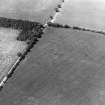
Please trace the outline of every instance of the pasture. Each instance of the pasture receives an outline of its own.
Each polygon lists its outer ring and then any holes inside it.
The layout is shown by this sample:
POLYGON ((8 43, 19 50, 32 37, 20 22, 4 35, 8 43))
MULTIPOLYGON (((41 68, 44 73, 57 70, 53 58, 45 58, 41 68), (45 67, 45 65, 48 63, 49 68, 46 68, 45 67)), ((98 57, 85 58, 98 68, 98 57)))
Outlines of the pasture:
POLYGON ((105 88, 105 81, 104 83, 105 77, 105 68, 104 64, 105 60, 105 36, 91 32, 85 32, 77 30, 58 28, 53 28, 49 27, 45 32, 40 40, 37 44, 26 57, 24 61, 18 66, 13 76, 7 82, 0 95, 0 103, 2 103, 2 105, 27 105, 31 104, 32 105, 94 105, 98 104, 100 105, 105 103, 104 99, 105 95, 104 96, 105 88))

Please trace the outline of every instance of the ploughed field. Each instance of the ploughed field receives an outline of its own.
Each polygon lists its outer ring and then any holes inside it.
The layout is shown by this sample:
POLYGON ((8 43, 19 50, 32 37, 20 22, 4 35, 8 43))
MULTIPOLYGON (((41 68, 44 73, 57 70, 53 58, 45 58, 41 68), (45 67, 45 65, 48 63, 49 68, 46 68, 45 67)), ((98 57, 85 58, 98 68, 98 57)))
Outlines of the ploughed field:
POLYGON ((45 24, 47 20, 48 20, 50 15, 54 16, 53 15, 55 14, 54 9, 57 5, 58 4, 60 3, 60 0, 46 0, 48 1, 44 0, 0 0, 0 16, 5 17, 19 19, 34 21, 41 22, 39 23, 45 24))
POLYGON ((105 69, 105 62, 105 36, 101 35, 101 34, 85 31, 76 30, 61 28, 55 28, 49 27, 51 28, 47 28, 43 36, 37 44, 26 57, 24 61, 19 65, 14 73, 14 74, 7 82, 3 89, 0 93, 0 103, 2 103, 2 105, 104 105, 105 103, 105 69))
MULTIPOLYGON (((41 25, 38 23, 26 21, 20 20, 10 19, 2 17, 0 17, 0 81, 2 81, 2 79, 6 76, 8 76, 8 72, 12 69, 11 68, 16 61, 20 58, 19 57, 25 56, 25 55, 30 48, 32 48, 33 44, 35 43, 34 41, 40 36, 42 31, 41 32, 42 25, 41 25)), ((12 73, 12 72, 13 71, 9 72, 12 73)))
POLYGON ((101 29, 101 31, 105 31, 105 22, 104 24, 105 20, 105 1, 103 0, 65 0, 65 1, 62 7, 61 11, 56 17, 55 22, 63 24, 67 24, 73 26, 78 26, 80 27, 92 29, 100 31, 101 29))
POLYGON ((9 29, 5 28, 0 28, 0 81, 6 74, 7 76, 8 71, 16 60, 18 59, 17 53, 20 52, 21 52, 25 49, 26 45, 24 42, 18 41, 16 40, 16 36, 17 37, 19 32, 16 30, 9 29))

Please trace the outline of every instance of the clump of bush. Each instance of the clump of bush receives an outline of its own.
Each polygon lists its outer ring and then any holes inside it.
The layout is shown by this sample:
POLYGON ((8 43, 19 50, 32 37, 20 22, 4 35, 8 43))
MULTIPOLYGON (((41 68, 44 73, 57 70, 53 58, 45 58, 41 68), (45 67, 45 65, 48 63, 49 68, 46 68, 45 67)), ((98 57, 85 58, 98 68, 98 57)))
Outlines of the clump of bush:
POLYGON ((0 17, 0 27, 10 28, 22 30, 25 29, 23 30, 31 29, 35 27, 39 27, 42 25, 40 23, 36 22, 31 22, 27 20, 11 19, 3 17, 0 17))
POLYGON ((81 28, 76 26, 73 26, 73 29, 80 30, 81 30, 81 28))
POLYGON ((71 28, 69 25, 65 24, 64 27, 65 28, 71 28))
POLYGON ((38 24, 38 25, 35 26, 34 23, 26 23, 28 22, 24 23, 26 25, 20 32, 17 38, 17 40, 22 41, 28 41, 26 40, 32 41, 34 37, 40 38, 43 33, 43 29, 44 27, 43 26, 38 24))
POLYGON ((48 22, 48 26, 59 28, 71 28, 69 25, 65 24, 65 25, 57 23, 48 22))
POLYGON ((48 22, 48 26, 59 28, 63 28, 63 25, 62 25, 58 23, 56 23, 48 22))
POLYGON ((34 37, 35 37, 35 33, 34 33, 30 31, 26 31, 22 30, 24 31, 20 32, 19 37, 18 35, 17 40, 21 41, 25 41, 30 40, 34 37))
POLYGON ((18 57, 21 57, 22 55, 21 51, 20 53, 19 51, 17 54, 18 57))
POLYGON ((83 31, 88 31, 88 29, 84 28, 80 29, 83 31))
POLYGON ((61 8, 61 5, 59 4, 56 6, 59 8, 61 8))
POLYGON ((104 34, 105 36, 105 32, 101 31, 97 31, 97 33, 104 34))
POLYGON ((59 8, 55 8, 56 13, 57 12, 61 12, 59 10, 59 8))

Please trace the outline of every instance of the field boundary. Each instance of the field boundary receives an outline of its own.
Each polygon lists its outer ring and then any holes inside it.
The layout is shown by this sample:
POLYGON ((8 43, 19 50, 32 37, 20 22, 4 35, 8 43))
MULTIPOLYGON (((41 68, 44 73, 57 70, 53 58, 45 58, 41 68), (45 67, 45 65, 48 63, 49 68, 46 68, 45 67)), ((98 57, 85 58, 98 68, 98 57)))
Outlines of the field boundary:
POLYGON ((67 28, 75 30, 86 31, 100 34, 105 35, 105 31, 99 31, 87 28, 85 28, 77 26, 71 26, 66 24, 64 25, 62 24, 49 22, 48 25, 50 27, 59 28, 63 28, 67 29, 67 28))

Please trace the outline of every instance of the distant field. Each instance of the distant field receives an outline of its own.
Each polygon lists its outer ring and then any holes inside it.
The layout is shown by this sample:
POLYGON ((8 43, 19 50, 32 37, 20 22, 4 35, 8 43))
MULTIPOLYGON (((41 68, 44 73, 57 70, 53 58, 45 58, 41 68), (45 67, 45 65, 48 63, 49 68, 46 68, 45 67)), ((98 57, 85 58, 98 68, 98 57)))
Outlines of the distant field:
POLYGON ((60 0, 1 0, 0 3, 0 16, 11 18, 20 19, 34 21, 40 22, 44 24, 48 19, 50 15, 54 15, 55 11, 54 13, 54 8, 56 7, 59 2, 60 4, 60 0))
POLYGON ((23 62, 19 65, 14 74, 7 82, 0 95, 0 103, 2 103, 2 105, 36 105, 98 105, 105 104, 104 97, 105 97, 104 92, 105 94, 105 65, 105 36, 98 34, 90 32, 86 32, 76 30, 59 28, 60 29, 54 28, 48 28, 43 36, 37 44, 31 51, 23 62))
POLYGON ((105 31, 105 1, 103 0, 65 0, 64 4, 61 11, 57 16, 55 20, 55 22, 64 24, 68 24, 72 26, 78 26, 82 27, 96 30, 100 30, 105 31))

